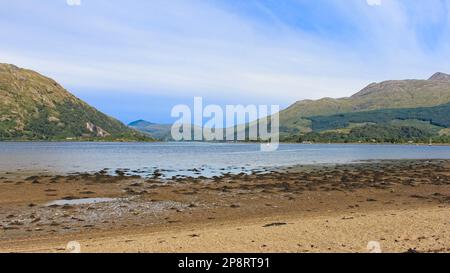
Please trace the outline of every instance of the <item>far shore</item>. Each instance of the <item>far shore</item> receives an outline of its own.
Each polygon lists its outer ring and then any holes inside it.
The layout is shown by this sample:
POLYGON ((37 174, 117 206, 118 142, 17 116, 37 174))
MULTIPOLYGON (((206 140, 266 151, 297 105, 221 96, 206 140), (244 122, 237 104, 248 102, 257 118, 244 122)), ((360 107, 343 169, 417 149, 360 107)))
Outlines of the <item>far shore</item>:
MULTIPOLYGON (((132 144, 141 143, 203 143, 207 143, 212 144, 216 143, 223 144, 223 143, 230 144, 262 144, 266 142, 231 141, 229 142, 225 141, 221 142, 207 141, 167 141, 157 140, 139 141, 119 140, 115 141, 107 140, 0 140, 0 143, 134 143, 132 144)), ((381 143, 367 142, 331 142, 333 143, 325 142, 303 143, 296 142, 282 141, 278 143, 282 144, 280 145, 286 144, 309 145, 375 145, 391 145, 412 146, 434 146, 438 147, 441 146, 445 147, 450 146, 450 143, 433 143, 430 145, 430 143, 395 143, 385 142, 381 143)))

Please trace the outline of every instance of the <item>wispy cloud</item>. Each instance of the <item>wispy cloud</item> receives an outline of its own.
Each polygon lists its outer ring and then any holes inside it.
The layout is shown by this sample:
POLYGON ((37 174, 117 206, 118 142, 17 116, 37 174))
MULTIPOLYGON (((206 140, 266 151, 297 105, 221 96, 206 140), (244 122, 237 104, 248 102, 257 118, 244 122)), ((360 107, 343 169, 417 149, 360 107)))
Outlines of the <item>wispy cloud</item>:
MULTIPOLYGON (((201 95, 218 98, 258 98, 258 102, 263 100, 289 103, 298 99, 327 96, 338 97, 351 94, 369 82, 392 78, 423 77, 436 70, 450 70, 449 57, 449 1, 360 0, 284 1, 247 1, 241 6, 234 1, 157 1, 135 1, 94 0, 83 2, 81 9, 60 6, 53 1, 39 2, 20 0, 9 4, 12 8, 0 11, 0 32, 3 41, 0 46, 0 60, 36 69, 54 77, 74 89, 91 90, 108 90, 112 92, 137 92, 151 95, 176 96, 201 95), (431 8, 442 10, 429 18, 426 11, 431 8)), ((81 1, 67 0, 68 5, 80 5, 81 1)))
POLYGON ((81 4, 81 0, 66 0, 67 5, 72 6, 80 6, 81 4))
POLYGON ((380 6, 382 4, 382 0, 367 0, 367 4, 373 6, 380 6))

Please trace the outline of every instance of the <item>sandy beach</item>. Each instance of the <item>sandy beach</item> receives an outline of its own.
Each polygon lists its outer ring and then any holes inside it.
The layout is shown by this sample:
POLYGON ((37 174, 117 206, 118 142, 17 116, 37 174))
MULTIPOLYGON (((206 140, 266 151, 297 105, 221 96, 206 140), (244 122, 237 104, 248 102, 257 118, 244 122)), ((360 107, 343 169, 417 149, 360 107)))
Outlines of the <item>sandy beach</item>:
POLYGON ((103 171, 91 174, 82 173, 63 175, 11 172, 0 174, 0 252, 68 252, 67 242, 78 241, 82 252, 330 252, 369 252, 368 245, 371 241, 378 242, 383 252, 450 252, 450 160, 401 160, 395 161, 378 161, 339 165, 298 166, 271 171, 209 178, 182 178, 171 180, 133 176, 126 176, 119 172, 114 177, 103 171))

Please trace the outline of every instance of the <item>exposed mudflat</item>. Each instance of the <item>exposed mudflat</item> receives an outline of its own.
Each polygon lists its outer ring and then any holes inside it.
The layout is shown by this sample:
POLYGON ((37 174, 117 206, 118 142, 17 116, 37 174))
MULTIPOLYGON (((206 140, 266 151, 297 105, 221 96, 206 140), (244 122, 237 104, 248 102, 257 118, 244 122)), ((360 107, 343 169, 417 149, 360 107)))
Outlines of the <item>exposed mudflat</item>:
POLYGON ((85 252, 202 252, 206 251, 259 252, 366 252, 368 241, 379 241, 384 251, 392 252, 421 251, 426 252, 450 252, 450 160, 399 160, 395 161, 378 161, 341 165, 302 166, 209 178, 178 177, 173 179, 145 178, 138 176, 128 176, 119 170, 113 177, 103 170, 93 174, 76 173, 64 176, 21 172, 0 173, 0 252, 66 252, 66 243, 77 239, 85 252))

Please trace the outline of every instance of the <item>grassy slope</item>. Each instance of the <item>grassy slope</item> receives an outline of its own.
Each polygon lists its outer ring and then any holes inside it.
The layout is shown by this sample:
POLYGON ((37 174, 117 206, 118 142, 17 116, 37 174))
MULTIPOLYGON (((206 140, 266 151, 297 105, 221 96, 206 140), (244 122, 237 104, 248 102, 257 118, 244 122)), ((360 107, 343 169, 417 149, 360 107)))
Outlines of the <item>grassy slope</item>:
POLYGON ((437 80, 404 80, 402 81, 388 81, 370 85, 351 97, 338 99, 326 98, 316 101, 308 100, 300 101, 296 103, 280 113, 280 120, 282 136, 288 136, 294 134, 305 133, 311 131, 311 122, 305 118, 322 115, 320 116, 332 115, 342 113, 366 111, 389 108, 402 108, 429 107, 444 104, 450 102, 450 82, 437 80))
POLYGON ((33 71, 19 68, 12 65, 0 64, 0 139, 27 140, 55 140, 68 138, 98 140, 146 140, 141 134, 129 128, 117 120, 104 114, 72 95, 56 82, 33 71), (93 132, 87 129, 87 122, 101 128, 93 132), (100 130, 107 131, 107 136, 99 137, 100 130))
MULTIPOLYGON (((439 105, 441 106, 429 107, 412 108, 396 109, 386 109, 362 112, 338 114, 339 115, 309 117, 308 119, 312 121, 312 127, 313 131, 318 131, 333 130, 341 128, 345 128, 349 126, 353 123, 377 123, 375 124, 396 122, 398 124, 400 120, 406 121, 407 120, 414 120, 426 122, 432 125, 445 128, 450 127, 450 104, 439 105)), ((403 121, 403 125, 413 125, 411 124, 405 124, 403 121)))
POLYGON ((431 138, 434 142, 445 143, 450 143, 450 138, 448 132, 450 125, 450 103, 433 107, 410 108, 402 109, 386 109, 362 112, 348 113, 326 116, 316 116, 307 118, 311 121, 313 132, 301 135, 292 136, 291 141, 335 142, 390 142, 394 143, 417 142, 428 142, 431 138))

